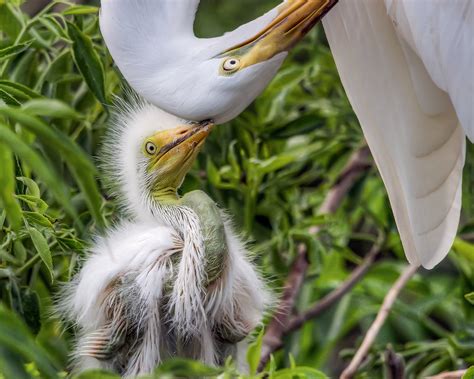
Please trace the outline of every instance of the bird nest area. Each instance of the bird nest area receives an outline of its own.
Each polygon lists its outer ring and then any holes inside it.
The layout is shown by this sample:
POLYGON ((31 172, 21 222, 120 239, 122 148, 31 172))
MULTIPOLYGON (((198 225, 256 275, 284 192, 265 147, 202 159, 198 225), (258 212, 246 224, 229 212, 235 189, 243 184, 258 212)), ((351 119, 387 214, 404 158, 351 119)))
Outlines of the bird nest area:
POLYGON ((469 46, 461 49, 473 27, 474 2, 459 0, 450 5, 420 0, 424 7, 420 14, 411 1, 381 2, 369 7, 367 1, 320 0, 260 0, 100 1, 0 0, 0 379, 33 378, 320 378, 474 378, 474 196, 474 149, 466 137, 472 137, 472 68, 465 65, 474 54, 469 46), (428 24, 431 40, 420 37, 428 24))

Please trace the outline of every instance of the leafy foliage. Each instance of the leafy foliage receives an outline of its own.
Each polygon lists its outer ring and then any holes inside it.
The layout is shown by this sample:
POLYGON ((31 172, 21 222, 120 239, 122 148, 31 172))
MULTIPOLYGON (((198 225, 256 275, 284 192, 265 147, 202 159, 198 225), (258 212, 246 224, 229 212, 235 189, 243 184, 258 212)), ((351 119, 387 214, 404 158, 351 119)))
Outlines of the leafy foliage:
MULTIPOLYGON (((380 236, 384 238, 383 257, 375 263, 367 276, 334 307, 286 339, 283 350, 273 357, 265 373, 271 378, 321 378, 338 374, 356 348, 392 283, 406 263, 383 185, 375 167, 365 172, 336 214, 327 217, 316 212, 330 187, 334 184, 351 153, 365 144, 359 126, 346 98, 322 30, 317 28, 293 53, 266 92, 238 119, 215 130, 182 190, 203 189, 234 217, 235 222, 251 242, 258 262, 276 289, 281 288, 300 241, 307 244, 312 265, 298 300, 298 310, 303 310, 340 284, 380 236), (306 230, 315 224, 322 228, 316 238, 306 230)), ((121 92, 121 80, 105 49, 98 30, 97 8, 92 5, 74 5, 62 0, 54 2, 32 18, 21 11, 17 2, 0 1, 0 314, 0 368, 5 378, 64 377, 71 337, 49 313, 58 282, 68 281, 74 274, 92 236, 116 220, 115 202, 101 188, 102 179, 94 158, 107 125, 107 106, 113 94, 121 92)), ((379 377, 390 370, 385 351, 392 350, 410 378, 424 377, 446 370, 462 369, 474 364, 474 272, 472 163, 467 164, 464 185, 465 210, 459 236, 448 259, 432 272, 420 271, 402 294, 358 376, 379 377)), ((251 18, 278 1, 245 0, 205 0, 196 25, 200 35, 215 35, 251 18)), ((222 369, 210 369, 195 362, 173 361, 157 369, 159 378, 197 375, 230 378, 238 375, 231 361, 222 369)), ((253 373, 260 356, 259 339, 249 348, 248 358, 253 373)), ((87 373, 79 378, 115 378, 113 374, 87 373)))

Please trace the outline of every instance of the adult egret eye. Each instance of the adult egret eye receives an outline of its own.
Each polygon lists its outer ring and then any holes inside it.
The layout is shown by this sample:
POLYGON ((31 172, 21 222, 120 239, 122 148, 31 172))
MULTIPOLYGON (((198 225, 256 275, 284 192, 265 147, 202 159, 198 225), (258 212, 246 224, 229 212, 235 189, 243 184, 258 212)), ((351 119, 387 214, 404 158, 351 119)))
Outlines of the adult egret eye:
POLYGON ((155 144, 151 142, 147 142, 145 146, 145 149, 148 154, 153 155, 156 153, 157 149, 157 148, 155 144))
POLYGON ((240 68, 240 59, 235 57, 230 57, 232 58, 228 58, 224 61, 223 66, 224 71, 228 72, 232 72, 235 71, 240 68))

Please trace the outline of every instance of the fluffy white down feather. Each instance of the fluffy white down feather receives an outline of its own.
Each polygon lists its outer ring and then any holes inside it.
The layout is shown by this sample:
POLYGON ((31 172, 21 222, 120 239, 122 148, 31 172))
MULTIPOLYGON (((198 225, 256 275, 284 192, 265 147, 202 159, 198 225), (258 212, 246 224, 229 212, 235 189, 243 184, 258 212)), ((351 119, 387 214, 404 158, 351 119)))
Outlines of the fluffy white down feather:
MULTIPOLYGON (((63 292, 58 307, 59 313, 79 330, 76 350, 74 354, 76 371, 92 368, 117 369, 111 359, 95 359, 98 341, 104 338, 104 329, 111 323, 109 295, 118 278, 132 278, 126 285, 127 290, 133 291, 131 308, 137 308, 137 312, 129 311, 144 334, 139 338, 139 344, 130 349, 132 355, 123 360, 121 370, 124 377, 131 377, 151 372, 162 360, 177 354, 171 350, 169 340, 174 333, 192 339, 192 357, 212 365, 217 363, 222 350, 215 338, 215 329, 223 326, 246 335, 257 326, 270 302, 270 296, 263 281, 248 257, 248 252, 232 228, 227 216, 223 213, 228 254, 222 275, 208 288, 204 288, 206 259, 196 213, 190 208, 179 206, 162 207, 153 203, 145 192, 145 175, 140 156, 141 146, 145 138, 161 130, 177 127, 184 122, 135 97, 130 103, 119 103, 117 115, 107 138, 104 158, 107 162, 105 168, 114 184, 115 194, 120 196, 128 217, 104 236, 96 238, 79 273, 63 292), (163 315, 164 302, 168 310, 163 315)), ((237 351, 228 351, 238 359, 244 357, 245 345, 245 340, 237 345, 237 351)), ((114 321, 111 329, 118 329, 119 325, 114 321)), ((242 358, 237 364, 244 367, 242 358)))
POLYGON ((386 187, 406 254, 410 262, 432 268, 446 256, 456 235, 460 215, 462 171, 465 157, 465 138, 466 132, 472 139, 474 103, 474 76, 473 72, 474 40, 473 2, 468 0, 441 1, 437 0, 421 0, 417 1, 397 0, 376 1, 372 0, 341 0, 322 22, 347 95, 358 117, 386 187))
MULTIPOLYGON (((159 318, 158 306, 163 295, 163 285, 172 274, 173 267, 171 257, 176 247, 172 242, 176 237, 174 230, 159 223, 135 223, 126 221, 105 236, 97 239, 80 273, 67 288, 61 304, 61 313, 69 320, 75 323, 81 332, 75 355, 77 372, 92 368, 112 369, 108 362, 84 356, 82 350, 87 337, 103 327, 107 321, 104 302, 104 292, 113 280, 123 274, 137 273, 136 280, 140 290, 140 296, 150 311, 154 310, 159 318)), ((207 318, 201 334, 203 347, 207 347, 200 358, 207 364, 215 364, 216 347, 211 331, 215 325, 239 325, 246 330, 251 330, 260 323, 265 308, 269 305, 270 297, 265 285, 249 260, 248 253, 227 222, 226 231, 229 255, 225 273, 205 295, 204 305, 207 318)), ((149 373, 161 362, 162 357, 169 357, 172 352, 164 351, 160 346, 160 341, 174 326, 169 324, 169 329, 165 330, 158 324, 149 326, 149 330, 141 346, 135 351, 133 359, 124 376, 128 377, 149 373)), ((238 343, 236 355, 240 367, 246 366, 242 358, 246 349, 246 342, 238 343)))

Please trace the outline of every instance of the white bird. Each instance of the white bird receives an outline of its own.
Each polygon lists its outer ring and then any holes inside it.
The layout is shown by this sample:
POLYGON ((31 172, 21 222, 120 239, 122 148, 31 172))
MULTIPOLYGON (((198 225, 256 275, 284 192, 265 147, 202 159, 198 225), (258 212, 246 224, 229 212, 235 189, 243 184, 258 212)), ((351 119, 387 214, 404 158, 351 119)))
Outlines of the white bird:
POLYGON ((288 0, 261 17, 217 38, 198 38, 194 35, 193 26, 199 0, 102 0, 100 18, 101 31, 110 52, 121 72, 133 89, 147 100, 161 109, 189 120, 199 121, 211 119, 218 123, 229 121, 242 112, 261 92, 276 74, 288 52, 338 0, 288 0))
MULTIPOLYGON (((343 83, 363 130, 387 189, 406 255, 411 263, 431 268, 441 261, 449 251, 458 228, 461 204, 461 179, 465 153, 465 134, 474 139, 474 78, 473 69, 474 41, 473 0, 339 0, 339 4, 330 12, 324 23, 328 38, 343 83)), ((225 122, 240 113, 264 88, 275 74, 290 48, 326 13, 334 6, 337 0, 288 0, 262 17, 219 38, 199 39, 193 35, 194 17, 199 0, 102 0, 101 29, 107 45, 124 77, 139 94, 166 111, 196 121, 213 119, 218 123, 225 122)))
POLYGON ((474 142, 474 2, 470 0, 386 0, 382 1, 360 0, 340 0, 323 23, 338 70, 350 101, 363 129, 365 136, 386 186, 407 258, 413 264, 432 268, 448 254, 456 235, 461 211, 462 175, 465 158, 465 136, 474 142))
POLYGON ((128 377, 151 373, 158 364, 171 357, 181 357, 197 359, 210 365, 223 365, 227 356, 234 356, 241 368, 246 347, 244 339, 260 322, 264 311, 269 304, 270 296, 262 280, 249 259, 245 247, 233 231, 228 218, 204 192, 195 190, 179 198, 177 191, 211 129, 211 124, 190 124, 138 99, 129 104, 121 103, 110 132, 105 140, 105 167, 126 212, 127 216, 103 237, 98 237, 92 245, 82 269, 61 295, 59 310, 63 317, 77 326, 79 333, 74 354, 76 371, 94 368, 108 369, 128 377))

